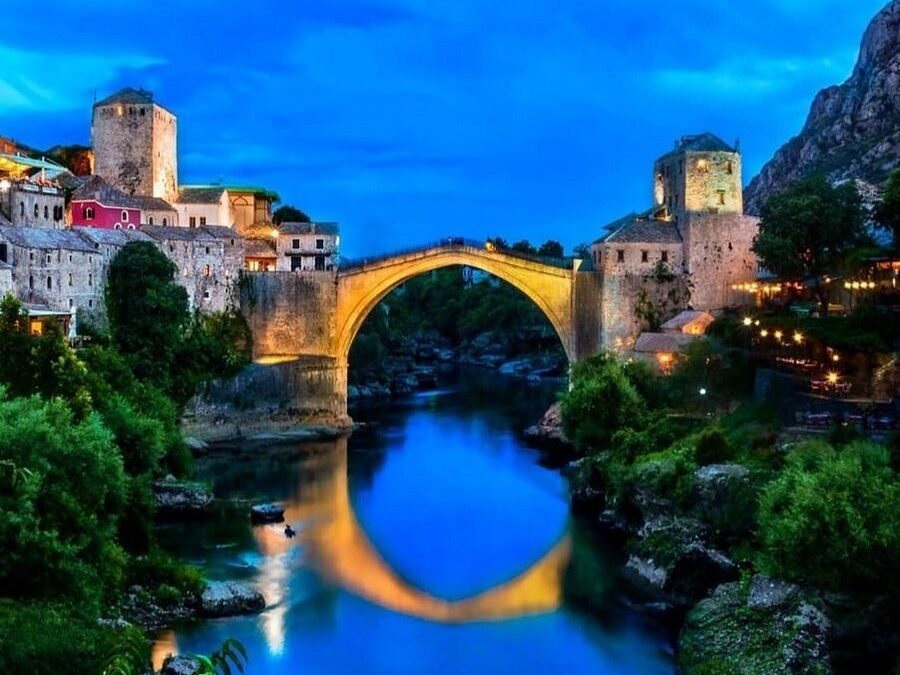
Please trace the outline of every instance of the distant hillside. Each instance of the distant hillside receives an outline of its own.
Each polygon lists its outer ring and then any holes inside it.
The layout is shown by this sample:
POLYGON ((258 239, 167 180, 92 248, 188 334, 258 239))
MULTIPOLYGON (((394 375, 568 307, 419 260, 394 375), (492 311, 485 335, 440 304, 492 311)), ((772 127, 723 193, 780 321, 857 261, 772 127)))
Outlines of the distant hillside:
POLYGON ((49 159, 68 168, 75 176, 86 176, 92 174, 93 166, 93 152, 89 147, 78 145, 73 145, 65 146, 57 145, 45 152, 45 156, 49 159))
POLYGON ((781 148, 745 190, 745 203, 748 213, 758 214, 760 206, 775 192, 792 182, 822 172, 834 182, 853 179, 878 185, 882 183, 893 169, 900 168, 900 0, 893 0, 874 19, 865 32, 858 62, 851 77, 844 84, 823 89, 815 98, 805 125, 800 134, 781 148))

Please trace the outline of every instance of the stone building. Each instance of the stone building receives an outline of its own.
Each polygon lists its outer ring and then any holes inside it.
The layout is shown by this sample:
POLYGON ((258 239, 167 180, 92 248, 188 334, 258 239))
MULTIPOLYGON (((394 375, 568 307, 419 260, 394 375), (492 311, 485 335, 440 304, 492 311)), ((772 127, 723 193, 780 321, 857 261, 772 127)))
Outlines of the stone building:
POLYGON ((94 152, 94 172, 127 194, 157 197, 172 202, 178 195, 177 152, 177 117, 154 101, 152 93, 141 89, 126 88, 94 104, 92 120, 92 144, 94 152))
POLYGON ((224 187, 218 186, 184 186, 179 189, 178 200, 172 204, 178 213, 178 221, 176 225, 183 227, 201 227, 209 225, 231 227, 233 223, 231 204, 228 191, 224 187))
POLYGON ((0 178, 0 219, 19 227, 36 227, 58 229, 65 227, 65 193, 56 182, 38 177, 24 177, 22 178, 0 178))
POLYGON ((267 272, 276 271, 277 264, 276 241, 272 236, 267 239, 255 238, 245 239, 245 261, 244 268, 249 271, 253 272, 262 271, 267 272))
POLYGON ((84 228, 77 230, 58 230, 29 227, 0 227, 0 264, 10 266, 12 292, 25 304, 55 311, 70 311, 75 308, 89 322, 101 324, 105 321, 103 297, 109 262, 123 245, 129 241, 144 238, 139 232, 91 230, 84 228))
POLYGON ((277 228, 278 232, 276 247, 276 271, 328 271, 336 269, 338 264, 339 238, 337 223, 283 223, 277 228))
POLYGON ((659 158, 654 164, 653 207, 645 212, 628 216, 609 225, 604 235, 594 243, 591 250, 594 267, 603 277, 603 343, 613 348, 631 348, 644 324, 666 319, 685 308, 715 312, 728 304, 728 289, 733 284, 755 279, 758 266, 751 246, 758 229, 758 219, 743 214, 740 152, 711 133, 680 138, 673 150, 659 158))
POLYGON ((263 229, 271 230, 273 221, 272 216, 272 205, 278 201, 278 195, 263 188, 256 187, 228 185, 224 186, 228 193, 231 207, 231 219, 238 233, 245 237, 255 236, 263 229))
POLYGON ((237 299, 236 288, 241 270, 244 264, 244 241, 233 229, 219 226, 169 227, 145 225, 139 231, 150 238, 177 267, 177 280, 187 291, 191 308, 204 312, 220 312, 233 307, 237 299))

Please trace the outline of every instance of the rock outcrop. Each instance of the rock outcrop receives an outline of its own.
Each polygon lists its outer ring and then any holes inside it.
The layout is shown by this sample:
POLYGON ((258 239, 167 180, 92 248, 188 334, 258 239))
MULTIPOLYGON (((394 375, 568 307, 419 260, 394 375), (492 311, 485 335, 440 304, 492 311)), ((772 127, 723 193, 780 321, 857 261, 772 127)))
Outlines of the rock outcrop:
POLYGON ((697 604, 689 613, 680 637, 679 665, 682 672, 738 672, 750 675, 826 675, 832 672, 828 647, 830 624, 825 614, 794 585, 757 574, 747 583, 729 583, 718 587, 713 595, 697 604))
POLYGON ((202 614, 208 617, 219 617, 253 613, 265 609, 265 600, 259 591, 234 581, 215 581, 208 583, 201 596, 200 603, 202 614))
POLYGON ((169 475, 165 480, 158 481, 153 484, 154 499, 157 515, 163 518, 174 518, 201 514, 209 508, 213 501, 214 496, 211 491, 201 484, 179 481, 169 475))
POLYGON ((555 402, 545 413, 537 424, 527 428, 524 432, 524 437, 526 441, 535 446, 551 450, 556 450, 570 453, 574 453, 574 447, 564 432, 560 404, 555 402))
POLYGON ((199 675, 204 672, 203 666, 199 660, 190 656, 172 656, 166 658, 159 675, 199 675))
POLYGON ((758 215, 761 205, 771 196, 786 185, 817 173, 823 173, 835 182, 852 179, 874 184, 881 184, 893 169, 900 168, 900 0, 893 0, 874 19, 865 33, 858 61, 851 77, 844 84, 823 89, 815 98, 802 132, 782 147, 745 190, 745 207, 748 213, 758 215))

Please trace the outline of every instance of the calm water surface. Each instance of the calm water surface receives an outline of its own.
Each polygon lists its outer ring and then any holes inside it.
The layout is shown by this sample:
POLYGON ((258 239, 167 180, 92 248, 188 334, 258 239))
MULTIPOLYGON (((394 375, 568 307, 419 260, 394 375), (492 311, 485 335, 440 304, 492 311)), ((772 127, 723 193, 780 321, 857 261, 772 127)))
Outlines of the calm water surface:
POLYGON ((371 423, 367 431, 339 441, 218 449, 198 467, 201 477, 213 482, 218 496, 284 501, 287 518, 300 535, 287 541, 281 525, 250 527, 245 507, 222 511, 210 522, 170 526, 161 533, 169 546, 216 578, 235 578, 258 586, 270 607, 258 616, 213 621, 165 634, 157 646, 156 657, 173 651, 209 653, 230 636, 238 639, 250 650, 249 674, 516 673, 674 673, 667 638, 617 606, 613 552, 587 552, 569 519, 565 484, 559 472, 539 466, 537 455, 518 441, 518 431, 552 401, 553 390, 491 375, 466 374, 445 389, 424 393, 389 408, 355 411, 354 418, 371 423), (609 606, 600 619, 578 612, 565 601, 563 580, 573 560, 590 556, 599 583, 609 589, 609 606))

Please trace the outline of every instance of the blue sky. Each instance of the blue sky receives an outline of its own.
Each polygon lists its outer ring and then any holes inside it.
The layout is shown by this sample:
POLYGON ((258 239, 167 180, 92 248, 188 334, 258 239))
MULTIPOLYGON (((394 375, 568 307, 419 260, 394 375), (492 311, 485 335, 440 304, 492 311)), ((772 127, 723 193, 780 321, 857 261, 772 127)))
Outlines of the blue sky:
POLYGON ((652 161, 683 134, 711 130, 727 140, 742 139, 746 183, 781 144, 799 131, 813 96, 822 87, 844 81, 852 71, 862 32, 886 0, 604 0, 519 0, 512 2, 425 0, 365 0, 229 3, 194 0, 34 2, 7 0, 0 37, 0 133, 37 147, 89 141, 90 102, 126 85, 147 87, 179 117, 180 176, 183 183, 223 181, 267 185, 318 219, 340 221, 345 255, 358 256, 452 235, 561 240, 568 247, 597 237, 603 224, 649 203, 652 161))

